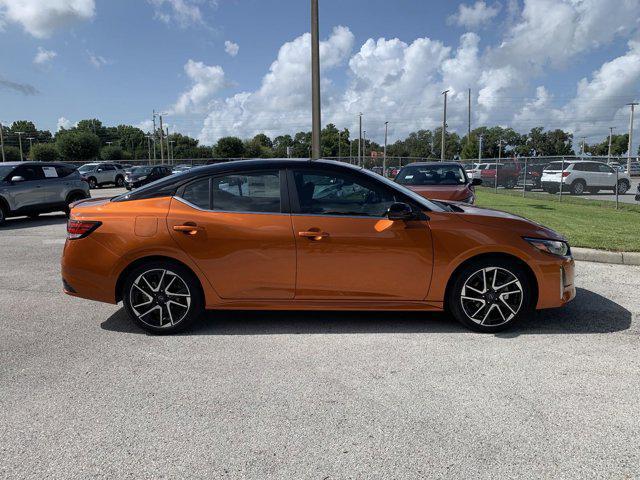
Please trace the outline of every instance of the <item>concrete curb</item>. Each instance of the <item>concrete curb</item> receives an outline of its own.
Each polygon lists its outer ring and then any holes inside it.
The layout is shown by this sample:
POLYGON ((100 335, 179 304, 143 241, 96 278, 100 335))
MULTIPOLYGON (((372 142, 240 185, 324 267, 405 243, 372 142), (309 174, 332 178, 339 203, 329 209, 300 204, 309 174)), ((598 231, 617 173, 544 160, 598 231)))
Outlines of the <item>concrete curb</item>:
POLYGON ((629 265, 640 265, 640 252, 614 252, 591 249, 575 247, 571 248, 575 260, 592 262, 629 265))

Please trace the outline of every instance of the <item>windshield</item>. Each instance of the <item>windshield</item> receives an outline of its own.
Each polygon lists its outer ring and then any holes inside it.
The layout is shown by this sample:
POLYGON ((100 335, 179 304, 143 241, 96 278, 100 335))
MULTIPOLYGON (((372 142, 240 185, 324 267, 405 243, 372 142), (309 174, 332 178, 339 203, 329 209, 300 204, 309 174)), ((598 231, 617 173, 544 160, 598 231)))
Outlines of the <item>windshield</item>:
POLYGON ((131 171, 132 175, 133 174, 143 175, 151 173, 152 167, 134 167, 131 171))
POLYGON ((463 168, 458 165, 422 165, 410 166, 403 168, 396 178, 397 182, 403 185, 410 185, 414 186, 427 185, 462 185, 467 183, 467 178, 463 168))
POLYGON ((11 166, 3 165, 5 166, 0 166, 0 180, 3 180, 14 170, 15 166, 11 166))
POLYGON ((97 164, 87 164, 83 165, 77 170, 81 173, 92 171, 95 169, 96 165, 97 164))
POLYGON ((441 212, 446 211, 441 206, 425 198, 400 184, 378 174, 362 169, 362 172, 377 181, 381 182, 402 193, 417 203, 427 208, 432 211, 441 212))

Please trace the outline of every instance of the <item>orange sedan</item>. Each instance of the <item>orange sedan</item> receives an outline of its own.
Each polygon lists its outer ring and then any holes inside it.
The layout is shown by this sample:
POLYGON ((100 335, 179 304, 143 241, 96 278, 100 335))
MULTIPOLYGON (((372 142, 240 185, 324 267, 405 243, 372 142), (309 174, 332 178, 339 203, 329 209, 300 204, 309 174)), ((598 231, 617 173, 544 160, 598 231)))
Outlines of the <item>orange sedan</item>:
POLYGON ((429 200, 381 176, 350 165, 329 161, 285 160, 249 160, 199 167, 158 181, 115 198, 82 200, 72 207, 62 261, 62 278, 66 294, 109 303, 122 301, 132 320, 150 332, 167 333, 184 329, 206 310, 234 309, 447 311, 470 329, 490 333, 504 329, 535 309, 560 307, 575 297, 573 260, 566 240, 556 232, 514 215, 450 202, 429 200))

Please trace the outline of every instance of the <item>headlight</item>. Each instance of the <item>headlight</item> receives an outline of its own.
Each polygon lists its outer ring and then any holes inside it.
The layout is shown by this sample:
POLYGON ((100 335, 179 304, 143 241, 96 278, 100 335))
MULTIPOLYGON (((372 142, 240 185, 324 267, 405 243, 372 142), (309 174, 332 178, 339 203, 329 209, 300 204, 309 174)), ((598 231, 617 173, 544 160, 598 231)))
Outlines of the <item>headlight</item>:
POLYGON ((554 255, 561 256, 568 256, 570 253, 570 249, 568 243, 563 241, 551 240, 546 239, 530 238, 526 237, 523 239, 541 251, 554 255))

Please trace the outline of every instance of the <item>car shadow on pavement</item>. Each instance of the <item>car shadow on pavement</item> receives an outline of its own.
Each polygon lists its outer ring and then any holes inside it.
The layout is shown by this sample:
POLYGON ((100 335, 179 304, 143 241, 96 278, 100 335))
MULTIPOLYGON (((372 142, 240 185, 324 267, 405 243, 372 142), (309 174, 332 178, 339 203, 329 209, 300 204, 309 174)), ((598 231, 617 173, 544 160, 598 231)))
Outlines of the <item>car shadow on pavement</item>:
POLYGON ((5 224, 0 226, 0 231, 16 230, 63 224, 67 223, 67 218, 62 212, 61 214, 49 215, 45 215, 32 219, 33 218, 24 217, 10 218, 6 220, 5 224))
MULTIPOLYGON (((266 311, 209 311, 202 320, 179 335, 257 335, 290 334, 427 333, 464 333, 469 331, 448 315, 443 313, 405 312, 266 311)), ((577 298, 565 308, 541 311, 507 331, 496 335, 501 338, 511 338, 526 334, 585 334, 610 333, 629 329, 632 322, 632 313, 607 298, 585 289, 578 289, 577 298)), ((120 309, 100 325, 104 330, 124 333, 146 333, 129 319, 124 309, 120 309)))

